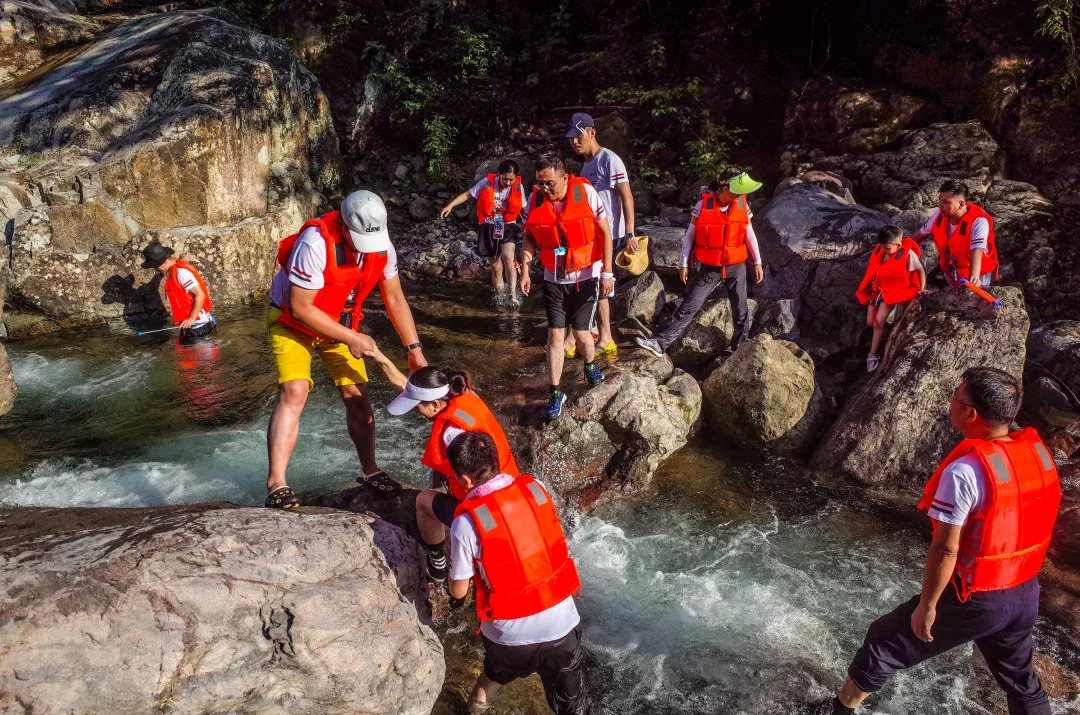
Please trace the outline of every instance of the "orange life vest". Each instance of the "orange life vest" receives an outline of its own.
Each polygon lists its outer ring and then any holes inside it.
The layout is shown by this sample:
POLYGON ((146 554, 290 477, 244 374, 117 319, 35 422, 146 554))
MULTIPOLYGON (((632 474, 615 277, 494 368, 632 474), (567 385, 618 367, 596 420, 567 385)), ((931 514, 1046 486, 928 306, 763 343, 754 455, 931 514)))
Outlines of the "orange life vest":
POLYGON ((921 257, 921 247, 913 240, 904 236, 900 249, 891 259, 881 245, 877 245, 871 254, 865 274, 856 292, 856 296, 861 303, 866 305, 880 293, 887 304, 892 305, 909 301, 917 295, 921 287, 917 272, 907 271, 907 251, 913 251, 916 257, 921 257))
POLYGON ((1009 435, 1010 440, 963 440, 943 461, 924 490, 919 508, 926 511, 931 507, 945 466, 973 451, 986 471, 990 488, 984 513, 969 517, 962 529, 960 546, 953 577, 953 584, 961 601, 966 601, 972 592, 1006 589, 1023 583, 1035 576, 1041 568, 1050 540, 1061 499, 1061 490, 1057 471, 1049 452, 1034 429, 1029 427, 1009 435))
POLYGON ((714 193, 701 195, 702 206, 696 223, 694 255, 699 262, 706 265, 724 267, 743 263, 750 257, 746 242, 747 228, 750 222, 748 202, 745 196, 738 196, 729 206, 726 211, 722 211, 718 198, 714 193))
POLYGON ((567 272, 576 271, 603 259, 604 244, 599 238, 600 231, 597 227, 597 218, 588 202, 585 187, 590 184, 586 179, 568 174, 568 185, 564 206, 561 212, 557 212, 539 188, 534 188, 530 202, 530 211, 525 227, 539 246, 541 262, 548 271, 554 273, 556 268, 554 250, 563 247, 567 249, 567 272))
MULTIPOLYGON (((362 304, 383 275, 388 259, 387 253, 363 254, 361 264, 357 265, 357 254, 343 234, 339 211, 334 211, 306 222, 299 231, 280 242, 276 260, 282 271, 286 269, 295 244, 302 232, 311 227, 317 227, 325 243, 327 260, 323 273, 324 285, 317 293, 314 305, 338 323, 349 299, 353 298, 351 329, 356 330, 363 318, 362 304)), ((314 337, 322 337, 293 316, 288 306, 282 306, 282 315, 277 319, 282 323, 314 337)))
MULTIPOLYGON (((486 222, 488 218, 493 216, 495 212, 495 192, 496 174, 488 174, 486 183, 477 200, 477 216, 480 223, 486 222)), ((503 220, 508 223, 516 220, 522 208, 522 193, 520 189, 521 181, 520 177, 515 177, 502 212, 503 220)))
POLYGON ((209 313, 213 310, 209 292, 203 279, 198 271, 183 259, 177 259, 174 265, 168 270, 164 282, 164 291, 169 302, 174 321, 177 325, 189 318, 195 303, 188 291, 180 283, 178 277, 178 269, 183 268, 189 270, 193 275, 205 296, 205 301, 201 309, 209 313))
POLYGON ((990 226, 980 270, 984 274, 995 273, 998 266, 998 256, 996 246, 993 219, 979 206, 968 202, 968 210, 961 218, 959 223, 952 231, 951 236, 948 232, 949 222, 944 215, 939 213, 932 226, 932 233, 939 255, 939 264, 943 272, 950 276, 955 270, 955 277, 970 280, 970 232, 975 219, 985 218, 990 226))
POLYGON ((449 426, 466 431, 479 431, 487 433, 494 441, 497 449, 500 465, 500 472, 516 476, 519 471, 504 431, 491 411, 479 396, 471 392, 466 392, 450 399, 446 408, 435 417, 430 436, 421 460, 422 464, 448 477, 448 482, 451 494, 460 501, 466 497, 466 491, 455 478, 455 474, 447 456, 443 436, 445 429, 449 426))
POLYGON ((580 590, 581 585, 574 561, 569 555, 565 537, 554 506, 548 494, 530 475, 520 475, 509 485, 482 496, 466 499, 457 508, 455 515, 470 514, 479 538, 480 558, 476 560, 474 578, 476 607, 480 621, 523 618, 537 614, 560 603, 580 590))

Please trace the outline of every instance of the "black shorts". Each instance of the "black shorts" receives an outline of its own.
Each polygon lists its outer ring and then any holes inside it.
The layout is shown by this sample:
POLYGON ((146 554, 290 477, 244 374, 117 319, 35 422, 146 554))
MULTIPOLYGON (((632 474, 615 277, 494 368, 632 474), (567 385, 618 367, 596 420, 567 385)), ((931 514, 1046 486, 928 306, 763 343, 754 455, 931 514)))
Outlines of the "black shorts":
POLYGON ((450 494, 441 493, 434 496, 432 503, 432 510, 436 518, 448 528, 451 527, 457 507, 461 502, 450 494))
POLYGON ((181 329, 179 333, 179 340, 186 342, 195 341, 210 335, 216 331, 216 323, 212 321, 207 321, 201 325, 186 329, 181 329))
POLYGON ((515 646, 498 644, 482 636, 485 651, 484 664, 484 674, 491 680, 501 685, 506 685, 514 680, 538 674, 543 685, 549 706, 558 715, 583 715, 588 712, 588 701, 583 676, 583 656, 580 644, 580 628, 576 628, 561 639, 536 644, 515 646))
POLYGON ((495 225, 491 223, 484 223, 479 225, 479 241, 478 254, 483 257, 495 257, 499 252, 499 247, 508 243, 516 243, 520 237, 521 227, 516 223, 504 223, 503 237, 496 242, 495 235, 495 225))
POLYGON ((594 278, 575 284, 558 284, 544 281, 544 293, 549 329, 563 329, 567 327, 580 331, 591 330, 594 326, 599 280, 594 278))

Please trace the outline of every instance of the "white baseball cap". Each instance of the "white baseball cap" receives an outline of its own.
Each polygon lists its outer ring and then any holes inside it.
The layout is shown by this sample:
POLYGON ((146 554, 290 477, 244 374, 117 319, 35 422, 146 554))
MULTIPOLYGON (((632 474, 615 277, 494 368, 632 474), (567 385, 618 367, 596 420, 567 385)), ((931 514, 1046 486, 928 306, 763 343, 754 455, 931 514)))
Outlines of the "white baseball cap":
POLYGON ((387 405, 387 411, 392 415, 398 416, 408 412, 421 402, 429 402, 439 399, 446 399, 449 395, 450 390, 449 385, 426 388, 414 385, 410 380, 403 391, 387 405))
POLYGON ((391 246, 387 226, 387 210, 381 198, 371 191, 361 190, 349 194, 342 202, 340 211, 342 219, 349 231, 350 238, 355 250, 361 253, 376 253, 389 250, 391 246))

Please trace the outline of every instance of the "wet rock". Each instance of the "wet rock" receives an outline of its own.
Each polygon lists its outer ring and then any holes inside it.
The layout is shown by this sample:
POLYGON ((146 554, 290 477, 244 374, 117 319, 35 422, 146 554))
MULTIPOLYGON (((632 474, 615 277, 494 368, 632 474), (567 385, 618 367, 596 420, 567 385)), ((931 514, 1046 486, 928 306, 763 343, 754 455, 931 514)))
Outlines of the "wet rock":
POLYGON ((664 285, 655 271, 647 270, 637 277, 619 285, 613 301, 613 318, 617 323, 627 318, 635 318, 648 325, 652 325, 666 304, 664 285))
POLYGON ((773 299, 758 301, 754 314, 751 332, 751 336, 766 334, 771 335, 774 339, 798 342, 800 333, 798 322, 800 306, 798 301, 794 299, 773 299))
MULTIPOLYGON (((706 301, 698 314, 691 322, 684 334, 670 346, 668 353, 675 364, 681 368, 694 371, 708 364, 730 347, 734 338, 733 314, 729 300, 721 289, 715 294, 720 296, 706 301)), ((757 306, 756 301, 748 298, 748 323, 752 326, 757 306)))
POLYGON ((820 81, 804 88, 789 102, 785 111, 784 138, 787 143, 806 143, 832 151, 864 153, 885 145, 900 137, 909 128, 922 126, 941 117, 943 111, 931 102, 894 88, 867 86, 858 81, 820 81))
POLYGON ((703 385, 707 414, 711 427, 725 437, 741 445, 787 451, 800 451, 808 446, 822 426, 825 415, 825 402, 815 380, 815 369, 811 357, 794 343, 775 339, 764 333, 743 344, 709 376, 703 385))
POLYGON ((36 187, 44 203, 14 216, 9 290, 22 306, 63 323, 76 324, 161 311, 161 298, 142 304, 115 303, 111 283, 132 281, 135 297, 144 295, 153 275, 140 269, 139 248, 155 236, 199 266, 219 307, 242 302, 268 287, 276 244, 322 207, 320 191, 337 183, 339 157, 328 105, 315 80, 284 43, 246 29, 221 10, 201 10, 136 17, 99 37, 82 53, 0 101, 0 158, 11 158, 14 152, 32 153, 41 160, 26 169, 0 170, 0 184, 36 187))
POLYGON ((864 314, 853 296, 865 271, 869 253, 875 243, 875 233, 889 221, 883 214, 864 207, 848 203, 846 199, 818 186, 802 184, 788 187, 754 218, 754 228, 759 240, 766 276, 764 283, 755 287, 755 296, 765 300, 792 300, 797 308, 803 347, 830 355, 849 350, 857 343, 864 324, 864 314))
POLYGON ((997 287, 990 290, 1004 305, 997 309, 963 288, 946 288, 914 300, 887 342, 881 367, 858 385, 813 455, 811 465, 819 469, 842 473, 863 484, 915 491, 959 439, 949 424, 947 403, 966 369, 977 366, 994 366, 1019 377, 1022 371, 1029 323, 1021 293, 1017 288, 997 287))
POLYGON ((561 497, 586 507, 600 498, 611 498, 618 494, 638 495, 648 490, 654 473, 661 463, 685 444, 700 414, 702 398, 700 387, 695 379, 674 367, 668 359, 634 354, 610 365, 604 383, 588 390, 567 404, 562 416, 532 435, 529 451, 534 468, 561 497))
POLYGON ((17 393, 17 386, 13 376, 11 364, 4 346, 0 343, 0 416, 8 413, 14 405, 17 393))
POLYGON ((5 568, 0 615, 5 647, 0 657, 0 687, 25 708, 41 711, 147 712, 166 708, 184 712, 207 712, 227 703, 232 711, 271 711, 284 707, 293 712, 429 712, 439 692, 444 672, 443 651, 428 616, 422 551, 402 530, 370 516, 306 508, 297 513, 216 505, 129 510, 21 510, 5 514, 0 549, 5 568))

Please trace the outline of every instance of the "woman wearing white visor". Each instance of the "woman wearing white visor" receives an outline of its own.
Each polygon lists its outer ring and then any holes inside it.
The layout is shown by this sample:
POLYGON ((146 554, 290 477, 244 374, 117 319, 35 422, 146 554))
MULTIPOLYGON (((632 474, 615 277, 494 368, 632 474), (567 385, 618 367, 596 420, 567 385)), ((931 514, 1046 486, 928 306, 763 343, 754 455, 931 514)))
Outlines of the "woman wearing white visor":
POLYGON ((365 355, 374 359, 399 394, 386 408, 393 415, 402 415, 414 409, 434 424, 421 463, 432 469, 432 489, 421 491, 416 500, 417 523, 428 555, 428 576, 435 581, 445 581, 448 569, 445 553, 446 530, 452 524, 458 505, 467 495, 455 476, 447 455, 447 449, 453 439, 464 432, 479 431, 487 433, 495 442, 500 462, 500 472, 516 476, 519 472, 504 431, 489 408, 473 390, 468 375, 464 372, 425 367, 407 377, 376 347, 365 355))

